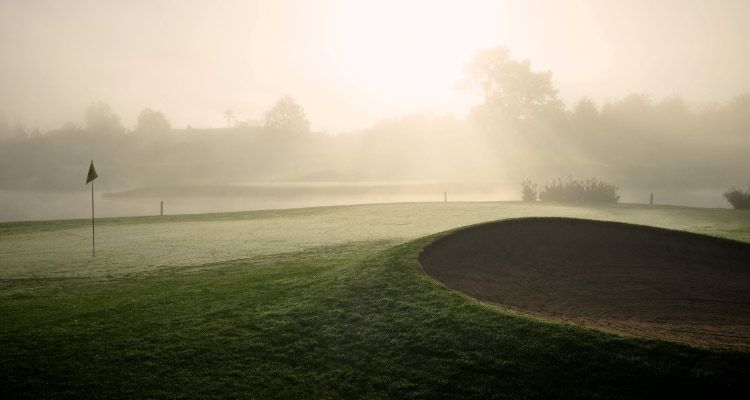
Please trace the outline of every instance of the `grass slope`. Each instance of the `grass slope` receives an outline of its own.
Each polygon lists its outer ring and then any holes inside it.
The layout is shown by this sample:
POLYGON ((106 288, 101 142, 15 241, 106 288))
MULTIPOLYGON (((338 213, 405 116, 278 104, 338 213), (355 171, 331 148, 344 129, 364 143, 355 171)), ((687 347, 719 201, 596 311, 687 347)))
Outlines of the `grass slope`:
MULTIPOLYGON (((0 280, 0 394, 4 398, 112 397, 119 398, 270 398, 393 398, 590 398, 739 397, 750 392, 750 352, 700 348, 661 341, 634 339, 562 324, 544 322, 482 304, 447 289, 425 276, 416 260, 422 248, 435 236, 408 242, 388 237, 311 246, 299 251, 283 251, 195 265, 166 265, 150 273, 41 278, 24 277, 0 280)), ((697 225, 702 217, 681 223, 697 225)), ((419 205, 410 206, 418 215, 419 205)), ((735 237, 731 230, 722 236, 735 237)))

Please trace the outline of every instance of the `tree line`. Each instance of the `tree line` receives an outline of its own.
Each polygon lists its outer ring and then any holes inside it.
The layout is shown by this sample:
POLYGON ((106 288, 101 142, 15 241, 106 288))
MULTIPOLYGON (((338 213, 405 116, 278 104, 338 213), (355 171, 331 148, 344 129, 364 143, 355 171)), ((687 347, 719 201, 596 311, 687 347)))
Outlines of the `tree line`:
POLYGON ((68 187, 65 176, 93 156, 103 159, 117 175, 120 188, 176 182, 180 183, 231 182, 265 180, 427 180, 519 182, 527 178, 538 182, 556 176, 598 177, 607 182, 615 182, 621 187, 640 185, 646 190, 661 187, 718 184, 725 187, 745 185, 750 169, 750 93, 742 93, 726 103, 694 108, 678 95, 656 100, 640 92, 600 105, 585 97, 569 108, 559 99, 550 71, 534 71, 529 60, 514 60, 507 48, 499 47, 479 52, 466 65, 458 87, 465 90, 479 90, 484 101, 474 107, 466 118, 419 113, 383 120, 366 129, 332 136, 312 131, 303 107, 287 95, 263 113, 264 126, 254 127, 231 124, 233 113, 225 113, 230 129, 173 129, 166 115, 156 110, 143 109, 133 130, 126 130, 117 114, 105 103, 95 103, 86 111, 83 128, 70 123, 48 132, 31 132, 0 122, 0 188, 68 187))
MULTIPOLYGON (((27 131, 23 125, 19 123, 13 125, 6 119, 0 119, 0 140, 20 140, 38 137, 44 134, 56 134, 83 130, 104 135, 131 133, 143 133, 150 134, 167 132, 172 129, 170 121, 161 111, 145 108, 138 114, 135 127, 131 130, 126 128, 119 117, 106 102, 98 101, 90 105, 86 110, 84 117, 84 124, 82 128, 71 122, 66 123, 62 127, 43 133, 38 130, 27 131)), ((303 108, 290 96, 284 96, 279 100, 263 114, 265 127, 277 130, 305 133, 310 131, 309 122, 303 108)), ((229 108, 224 114, 230 127, 235 114, 229 108)))

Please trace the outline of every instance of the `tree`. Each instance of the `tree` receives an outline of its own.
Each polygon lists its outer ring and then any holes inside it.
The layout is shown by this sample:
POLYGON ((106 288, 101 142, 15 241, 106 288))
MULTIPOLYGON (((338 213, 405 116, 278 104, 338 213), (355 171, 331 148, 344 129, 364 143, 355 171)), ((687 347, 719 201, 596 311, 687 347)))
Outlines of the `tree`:
POLYGON ((12 127, 8 123, 7 128, 8 129, 6 138, 11 139, 18 140, 29 139, 29 134, 26 129, 23 123, 17 120, 16 120, 12 127))
POLYGON ((107 134, 122 133, 125 129, 121 124, 119 116, 113 113, 109 105, 101 101, 93 104, 88 108, 85 115, 86 125, 86 129, 92 132, 107 134))
POLYGON ((301 106, 295 102, 293 98, 289 96, 285 96, 279 100, 264 114, 265 126, 276 130, 300 133, 309 132, 309 122, 301 106))
POLYGON ((746 139, 750 134, 750 92, 744 92, 731 100, 725 108, 724 124, 728 127, 728 133, 744 136, 746 139))
POLYGON ((750 185, 748 185, 748 191, 743 191, 734 187, 731 188, 724 193, 724 196, 734 209, 750 209, 750 185))
POLYGON ((593 135, 600 135, 601 121, 599 112, 595 104, 591 99, 584 97, 579 100, 574 107, 568 118, 570 133, 569 138, 577 137, 583 140, 580 144, 585 147, 589 147, 594 144, 591 140, 593 135))
POLYGON ((228 127, 231 127, 231 121, 234 117, 234 114, 233 110, 229 109, 227 109, 224 113, 224 115, 227 121, 228 127))
POLYGON ((537 184, 532 182, 528 179, 522 182, 522 200, 527 202, 532 201, 536 201, 538 197, 538 193, 537 184))
POLYGON ((578 202, 602 202, 617 203, 621 197, 616 192, 620 189, 616 186, 593 178, 582 181, 574 180, 571 178, 566 182, 561 178, 557 178, 557 180, 553 180, 551 184, 547 184, 538 194, 541 201, 578 202))
POLYGON ((472 61, 464 65, 463 71, 466 76, 458 82, 458 87, 468 89, 477 88, 481 90, 484 96, 484 102, 480 107, 478 111, 485 113, 494 118, 498 117, 512 121, 516 121, 531 118, 549 110, 560 111, 563 107, 562 103, 557 97, 557 90, 553 88, 551 81, 552 72, 535 72, 530 69, 530 60, 516 61, 511 59, 509 49, 503 46, 477 52, 472 61))
POLYGON ((11 127, 9 121, 5 116, 4 114, 0 113, 0 140, 5 139, 11 136, 11 127))
POLYGON ((146 107, 139 115, 137 120, 136 131, 146 133, 155 133, 168 131, 171 127, 170 123, 162 112, 156 111, 146 107))
POLYGON ((648 120, 652 118, 654 109, 653 111, 652 101, 650 97, 647 93, 631 93, 620 100, 612 104, 612 106, 607 110, 618 118, 629 120, 648 120))
POLYGON ((574 107, 573 114, 576 120, 588 122, 596 120, 599 116, 599 112, 596 107, 593 101, 589 98, 583 97, 579 101, 574 107))

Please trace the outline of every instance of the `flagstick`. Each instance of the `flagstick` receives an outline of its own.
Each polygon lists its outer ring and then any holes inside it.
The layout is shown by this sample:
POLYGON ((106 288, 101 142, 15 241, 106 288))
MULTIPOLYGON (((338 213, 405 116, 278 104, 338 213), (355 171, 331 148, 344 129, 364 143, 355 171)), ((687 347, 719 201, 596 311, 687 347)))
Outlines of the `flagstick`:
POLYGON ((91 181, 92 187, 92 257, 95 257, 95 238, 94 217, 94 182, 93 180, 91 181))

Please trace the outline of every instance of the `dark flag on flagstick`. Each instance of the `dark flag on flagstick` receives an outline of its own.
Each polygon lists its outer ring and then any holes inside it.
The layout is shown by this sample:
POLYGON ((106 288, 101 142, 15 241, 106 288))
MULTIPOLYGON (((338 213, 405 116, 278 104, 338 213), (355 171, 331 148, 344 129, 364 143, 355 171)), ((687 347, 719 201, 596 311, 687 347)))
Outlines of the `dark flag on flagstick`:
POLYGON ((91 196, 92 202, 92 256, 95 257, 95 244, 94 221, 94 186, 93 181, 98 177, 92 159, 91 162, 86 181, 86 185, 91 182, 92 186, 92 198, 91 196))
POLYGON ((90 166, 87 177, 86 184, 90 183, 98 177, 92 159, 90 166))

